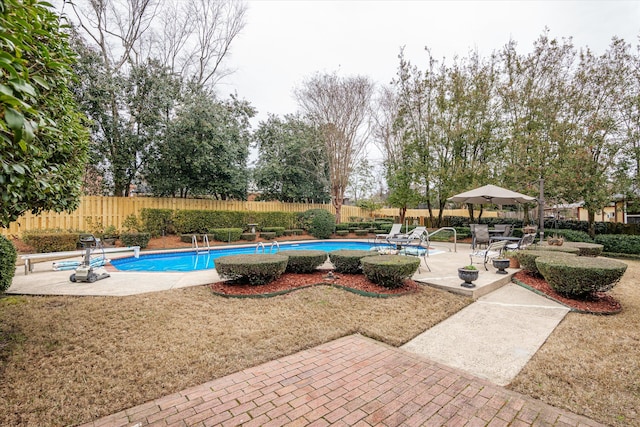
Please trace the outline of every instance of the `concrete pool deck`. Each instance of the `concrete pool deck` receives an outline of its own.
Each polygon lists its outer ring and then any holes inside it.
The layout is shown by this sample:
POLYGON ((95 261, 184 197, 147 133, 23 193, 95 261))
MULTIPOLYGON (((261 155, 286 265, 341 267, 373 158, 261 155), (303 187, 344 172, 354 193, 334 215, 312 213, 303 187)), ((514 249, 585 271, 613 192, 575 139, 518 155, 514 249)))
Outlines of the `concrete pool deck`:
MULTIPOLYGON (((217 282, 220 278, 215 270, 202 270, 190 272, 134 272, 109 269, 110 278, 91 283, 73 283, 68 280, 72 271, 53 271, 53 261, 45 261, 34 264, 34 270, 31 274, 25 275, 22 267, 17 267, 13 281, 6 293, 11 294, 42 295, 114 296, 124 296, 207 284, 217 282)), ((459 243, 455 246, 451 243, 433 243, 434 248, 443 251, 427 257, 428 269, 423 260, 420 269, 412 278, 417 281, 441 289, 467 296, 476 299, 503 286, 511 281, 511 277, 517 270, 508 269, 509 274, 505 275, 496 274, 496 270, 489 263, 487 272, 479 263, 479 278, 474 282, 477 288, 469 289, 459 286, 462 282, 457 275, 457 268, 469 264, 470 244, 459 243)), ((166 251, 144 251, 142 254, 168 252, 166 251)), ((191 249, 178 249, 172 251, 188 251, 191 249)), ((69 260, 80 260, 76 257, 69 260)))

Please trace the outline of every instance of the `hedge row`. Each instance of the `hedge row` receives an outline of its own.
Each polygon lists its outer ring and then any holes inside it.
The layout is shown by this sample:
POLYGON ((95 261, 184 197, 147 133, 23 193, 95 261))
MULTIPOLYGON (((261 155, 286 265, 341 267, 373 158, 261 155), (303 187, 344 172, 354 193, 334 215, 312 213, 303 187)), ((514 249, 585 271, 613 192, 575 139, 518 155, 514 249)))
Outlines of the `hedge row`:
POLYGON ((23 240, 27 245, 31 246, 36 253, 60 252, 67 251, 72 251, 78 248, 79 240, 79 233, 70 233, 66 232, 52 233, 37 233, 23 233, 23 240))
POLYGON ((297 213, 285 212, 214 211, 202 210, 181 210, 153 209, 145 208, 140 211, 144 229, 154 236, 158 236, 163 233, 192 234, 199 234, 210 233, 213 229, 228 228, 241 228, 246 231, 250 230, 248 224, 257 223, 260 228, 277 227, 284 229, 292 229, 298 227, 297 213))

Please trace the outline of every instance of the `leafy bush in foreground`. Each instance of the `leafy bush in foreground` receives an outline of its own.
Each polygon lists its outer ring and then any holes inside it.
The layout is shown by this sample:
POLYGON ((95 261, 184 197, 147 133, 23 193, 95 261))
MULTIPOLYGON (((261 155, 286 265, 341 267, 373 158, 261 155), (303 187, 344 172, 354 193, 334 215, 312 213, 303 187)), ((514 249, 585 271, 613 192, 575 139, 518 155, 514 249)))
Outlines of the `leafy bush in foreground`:
POLYGON ((0 292, 6 291, 10 286, 15 273, 16 265, 17 252, 13 243, 0 234, 0 292))
POLYGON ((221 257, 215 260, 215 266, 218 273, 222 278, 238 283, 247 283, 253 285, 260 285, 268 283, 280 277, 286 268, 288 260, 288 256, 268 254, 249 254, 247 255, 234 255, 221 257))
POLYGON ((377 256, 377 253, 365 250, 337 250, 329 253, 329 258, 336 272, 346 274, 356 274, 361 273, 361 259, 370 256, 377 256))
POLYGON ((605 292, 611 290, 618 282, 626 270, 627 265, 622 262, 605 258, 573 257, 540 257, 535 260, 538 269, 549 285, 558 293, 573 298, 584 299, 596 292, 605 292))
POLYGON ((364 275, 372 282, 388 288, 394 288, 401 287, 405 279, 411 277, 419 267, 420 263, 420 258, 407 256, 395 255, 382 255, 373 257, 366 257, 361 260, 364 275))
POLYGON ((323 264, 327 258, 327 252, 320 250, 292 250, 288 251, 282 251, 278 253, 288 257, 288 261, 286 269, 287 272, 296 273, 310 273, 314 272, 316 268, 323 264))

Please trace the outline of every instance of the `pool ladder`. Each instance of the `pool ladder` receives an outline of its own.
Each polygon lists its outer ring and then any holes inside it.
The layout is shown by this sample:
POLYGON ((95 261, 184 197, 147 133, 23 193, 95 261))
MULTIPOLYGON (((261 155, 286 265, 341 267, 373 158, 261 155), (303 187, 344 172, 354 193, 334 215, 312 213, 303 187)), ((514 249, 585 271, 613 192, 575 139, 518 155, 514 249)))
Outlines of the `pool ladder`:
MULTIPOLYGON (((273 253, 274 248, 276 249, 275 253, 277 253, 280 251, 280 247, 278 242, 276 241, 272 241, 270 245, 269 253, 273 253)), ((262 254, 266 253, 266 248, 263 242, 259 242, 256 244, 255 253, 259 253, 260 247, 262 250, 262 254)))
POLYGON ((198 245, 198 241, 197 236, 196 234, 192 235, 192 248, 195 249, 196 253, 203 252, 209 252, 210 250, 210 245, 209 241, 208 236, 207 234, 203 234, 203 246, 201 249, 198 245))

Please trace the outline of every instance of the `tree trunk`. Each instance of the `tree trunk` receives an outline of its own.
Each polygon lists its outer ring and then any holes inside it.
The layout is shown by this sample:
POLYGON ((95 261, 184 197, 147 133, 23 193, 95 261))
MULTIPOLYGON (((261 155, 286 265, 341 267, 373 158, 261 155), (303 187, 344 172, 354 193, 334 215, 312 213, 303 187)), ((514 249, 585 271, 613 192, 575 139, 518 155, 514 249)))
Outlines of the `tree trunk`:
POLYGON ((400 221, 399 219, 400 224, 404 224, 407 208, 405 205, 404 207, 400 208, 399 211, 400 221))
POLYGON ((333 197, 332 203, 336 211, 335 218, 336 216, 336 224, 340 224, 341 222, 341 214, 342 200, 338 201, 338 198, 333 197))
POLYGON ((588 212, 588 233, 592 239, 595 238, 595 211, 591 208, 588 212))
POLYGON ((467 204, 468 211, 469 215, 469 223, 475 223, 474 214, 474 209, 472 204, 467 204))

